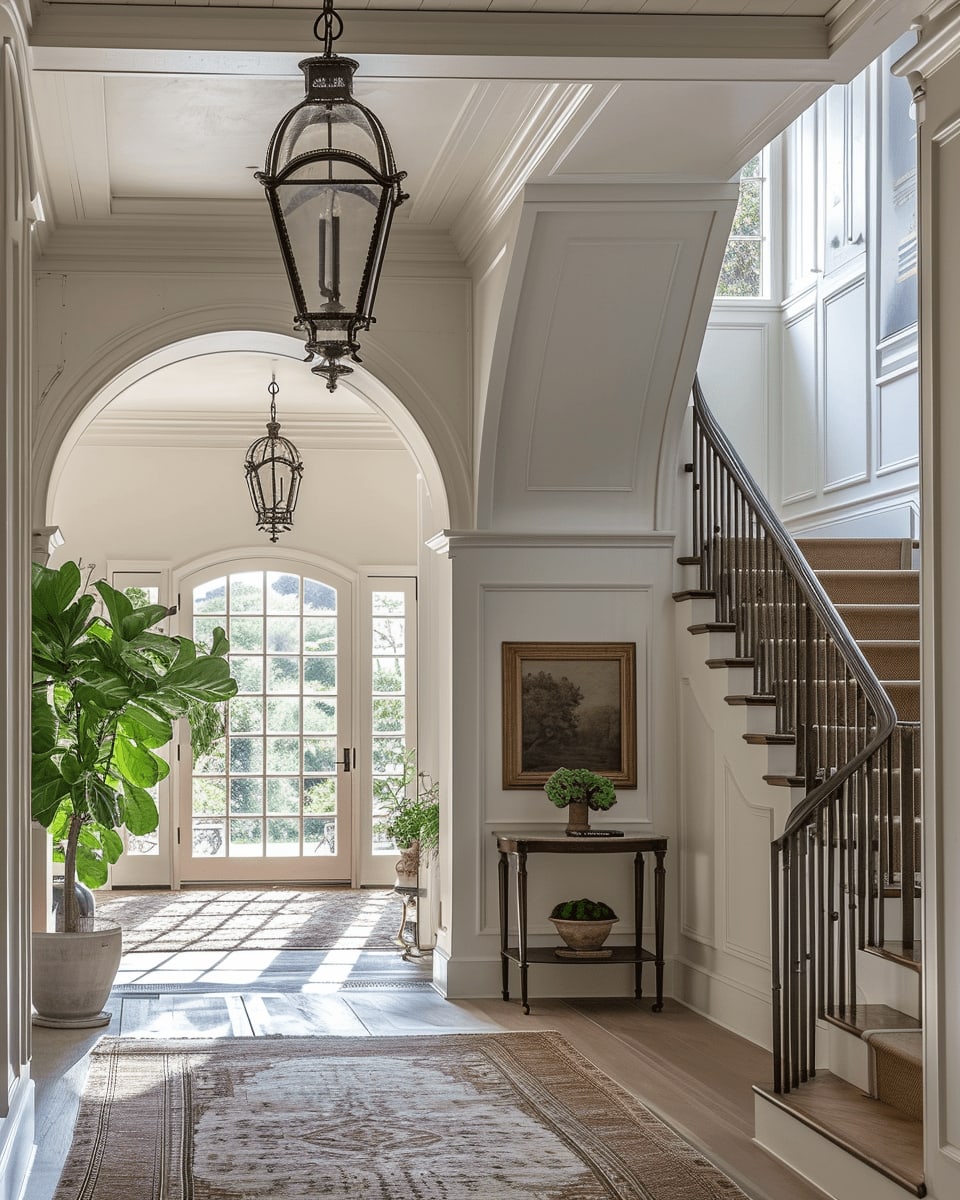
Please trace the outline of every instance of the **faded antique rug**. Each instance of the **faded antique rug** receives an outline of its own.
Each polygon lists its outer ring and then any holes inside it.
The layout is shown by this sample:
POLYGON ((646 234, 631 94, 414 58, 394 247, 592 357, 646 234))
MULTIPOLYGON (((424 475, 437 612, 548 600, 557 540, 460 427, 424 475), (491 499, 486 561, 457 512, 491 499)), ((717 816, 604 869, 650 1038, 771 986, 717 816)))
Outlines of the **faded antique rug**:
POLYGON ((97 916, 122 926, 124 954, 140 950, 175 952, 186 950, 379 949, 394 948, 401 915, 401 903, 391 889, 361 890, 335 889, 287 890, 270 888, 258 890, 225 889, 221 890, 145 891, 137 890, 96 893, 97 916))
POLYGON ((163 1042, 105 1038, 95 1047, 72 1146, 54 1200, 440 1200, 731 1200, 744 1194, 700 1153, 579 1054, 557 1032, 350 1038, 261 1038, 163 1042))

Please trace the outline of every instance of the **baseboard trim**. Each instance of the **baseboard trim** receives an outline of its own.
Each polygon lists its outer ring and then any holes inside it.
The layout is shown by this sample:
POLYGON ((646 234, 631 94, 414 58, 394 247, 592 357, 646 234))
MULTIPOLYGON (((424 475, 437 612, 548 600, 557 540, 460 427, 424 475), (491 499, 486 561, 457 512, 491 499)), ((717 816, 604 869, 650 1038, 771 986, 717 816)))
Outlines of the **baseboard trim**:
POLYGON ((0 1120, 0 1200, 16 1200, 24 1194, 27 1179, 36 1153, 35 1134, 35 1084, 28 1074, 15 1080, 11 1089, 8 1115, 0 1120))

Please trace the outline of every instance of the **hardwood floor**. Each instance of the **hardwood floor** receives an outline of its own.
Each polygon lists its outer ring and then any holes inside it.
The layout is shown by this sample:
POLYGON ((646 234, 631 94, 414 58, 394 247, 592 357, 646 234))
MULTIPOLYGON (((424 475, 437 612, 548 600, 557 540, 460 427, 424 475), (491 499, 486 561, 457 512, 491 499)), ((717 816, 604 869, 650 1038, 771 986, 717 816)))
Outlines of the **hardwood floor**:
POLYGON ((756 1200, 823 1200, 823 1194, 753 1144, 753 1083, 769 1081, 769 1055, 668 998, 663 1013, 653 1014, 646 1000, 540 1000, 526 1017, 517 1002, 495 999, 447 1001, 427 986, 430 959, 403 963, 398 955, 354 955, 354 962, 331 962, 329 953, 308 951, 278 953, 236 952, 198 962, 196 955, 127 955, 110 1006, 114 1016, 109 1027, 89 1032, 35 1028, 33 1069, 37 1087, 37 1160, 23 1200, 50 1200, 69 1144, 86 1072, 86 1053, 102 1034, 149 1038, 311 1035, 364 1036, 542 1029, 557 1029, 584 1055, 696 1145, 756 1200))

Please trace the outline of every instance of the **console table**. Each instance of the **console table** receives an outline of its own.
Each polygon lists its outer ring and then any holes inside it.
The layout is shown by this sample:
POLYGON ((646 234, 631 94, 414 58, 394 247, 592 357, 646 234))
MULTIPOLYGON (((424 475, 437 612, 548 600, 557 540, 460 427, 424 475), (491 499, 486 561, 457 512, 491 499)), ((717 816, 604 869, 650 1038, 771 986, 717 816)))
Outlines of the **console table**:
POLYGON ((659 1012, 663 1007, 664 931, 666 837, 657 835, 583 838, 568 837, 564 834, 539 834, 495 833, 499 855, 499 910, 503 1001, 509 1001, 509 965, 512 960, 519 965, 523 1013, 528 1014, 528 968, 531 963, 548 963, 560 965, 603 965, 607 963, 631 963, 635 965, 635 996, 642 997, 642 964, 653 961, 656 969, 656 999, 652 1011, 659 1012), (574 959, 556 957, 553 947, 529 947, 527 927, 527 856, 538 853, 583 855, 588 854, 634 854, 635 940, 634 946, 614 946, 609 958, 574 959), (655 855, 654 887, 655 903, 655 952, 642 947, 645 854, 655 855), (518 945, 509 944, 508 928, 510 855, 516 858, 518 945))

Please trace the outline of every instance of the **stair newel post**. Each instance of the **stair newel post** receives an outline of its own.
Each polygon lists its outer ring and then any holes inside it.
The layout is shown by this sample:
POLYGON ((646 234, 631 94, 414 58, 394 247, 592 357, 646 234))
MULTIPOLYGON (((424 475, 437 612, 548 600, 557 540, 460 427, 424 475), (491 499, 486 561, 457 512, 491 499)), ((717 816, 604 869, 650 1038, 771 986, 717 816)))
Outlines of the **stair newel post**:
POLYGON ((783 1030, 781 958, 782 954, 781 937, 781 849, 778 842, 771 844, 771 988, 773 1028, 773 1088, 776 1093, 783 1092, 783 1061, 784 1045, 783 1030))

